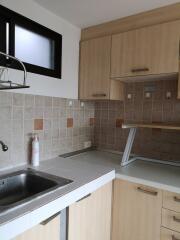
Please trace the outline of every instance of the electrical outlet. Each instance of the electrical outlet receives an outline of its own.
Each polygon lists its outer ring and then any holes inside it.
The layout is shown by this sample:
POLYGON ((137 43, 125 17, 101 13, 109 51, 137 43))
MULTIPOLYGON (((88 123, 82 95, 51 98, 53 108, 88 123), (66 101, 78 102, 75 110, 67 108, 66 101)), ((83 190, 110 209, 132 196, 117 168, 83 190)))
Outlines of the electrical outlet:
POLYGON ((146 92, 145 95, 146 98, 150 98, 151 97, 151 93, 150 92, 146 92))
POLYGON ((84 148, 90 148, 92 144, 91 141, 85 141, 84 144, 84 148))
POLYGON ((85 104, 83 103, 85 102, 81 102, 80 105, 82 108, 83 108, 85 104))
POLYGON ((166 92, 166 97, 167 99, 171 99, 172 94, 170 93, 172 92, 166 92))
POLYGON ((128 100, 132 99, 132 94, 127 94, 127 99, 130 99, 128 100))
POLYGON ((70 108, 73 104, 74 103, 70 100, 68 104, 70 108))

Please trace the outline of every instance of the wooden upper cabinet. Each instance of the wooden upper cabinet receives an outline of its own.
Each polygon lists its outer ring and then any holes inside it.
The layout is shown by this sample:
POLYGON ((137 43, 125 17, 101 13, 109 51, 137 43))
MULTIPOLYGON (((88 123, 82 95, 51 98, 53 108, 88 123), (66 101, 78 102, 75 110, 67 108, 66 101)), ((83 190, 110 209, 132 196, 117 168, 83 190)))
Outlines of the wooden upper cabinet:
POLYGON ((97 99, 99 100, 104 99, 123 100, 123 85, 120 83, 113 81, 115 80, 110 80, 110 66, 111 44, 111 36, 104 37, 95 39, 82 42, 80 48, 80 63, 79 98, 88 100, 97 99))
POLYGON ((111 66, 111 78, 116 78, 149 75, 154 75, 174 73, 178 73, 179 69, 179 51, 180 29, 180 21, 174 21, 176 22, 171 22, 152 26, 139 29, 118 34, 112 36, 111 66))
POLYGON ((115 180, 114 189, 113 206, 112 229, 112 240, 160 240, 161 215, 162 201, 162 193, 160 190, 125 181, 121 180, 115 180))
POLYGON ((109 99, 110 76, 110 58, 111 40, 111 36, 107 36, 109 37, 106 37, 85 41, 81 43, 80 56, 80 98, 83 99, 109 99))

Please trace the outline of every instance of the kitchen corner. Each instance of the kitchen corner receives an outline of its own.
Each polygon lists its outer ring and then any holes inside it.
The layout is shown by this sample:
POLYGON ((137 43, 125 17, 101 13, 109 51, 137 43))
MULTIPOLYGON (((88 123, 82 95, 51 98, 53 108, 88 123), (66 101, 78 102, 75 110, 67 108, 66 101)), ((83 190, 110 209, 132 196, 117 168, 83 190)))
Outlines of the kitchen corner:
POLYGON ((116 0, 107 1, 103 0, 0 0, 0 176, 0 240, 149 240, 180 240, 180 91, 180 4, 175 0, 162 1, 158 0, 144 1, 134 0, 130 5, 130 1, 116 0))

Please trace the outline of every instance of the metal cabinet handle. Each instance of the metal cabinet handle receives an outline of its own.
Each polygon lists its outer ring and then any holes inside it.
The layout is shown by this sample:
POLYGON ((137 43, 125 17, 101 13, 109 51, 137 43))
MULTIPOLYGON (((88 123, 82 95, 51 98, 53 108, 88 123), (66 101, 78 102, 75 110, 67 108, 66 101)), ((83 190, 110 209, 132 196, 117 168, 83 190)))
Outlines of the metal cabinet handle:
POLYGON ((175 216, 173 216, 173 220, 176 222, 180 223, 180 219, 175 216))
POLYGON ((147 190, 140 187, 137 187, 137 190, 143 193, 145 193, 153 196, 157 196, 158 194, 158 192, 154 191, 147 190))
POLYGON ((89 194, 85 196, 77 201, 76 200, 77 203, 91 196, 91 194, 89 194))
POLYGON ((179 238, 176 238, 173 234, 172 236, 172 240, 180 240, 179 238))
POLYGON ((174 199, 175 202, 179 202, 180 204, 180 198, 179 198, 175 196, 174 199))
POLYGON ((59 215, 60 215, 61 212, 59 212, 55 214, 42 222, 40 224, 44 226, 46 225, 55 218, 59 215))
POLYGON ((131 72, 133 73, 140 72, 149 71, 149 68, 135 68, 137 69, 132 69, 131 72))
POLYGON ((104 97, 108 96, 104 93, 101 93, 97 94, 92 94, 93 97, 104 97))

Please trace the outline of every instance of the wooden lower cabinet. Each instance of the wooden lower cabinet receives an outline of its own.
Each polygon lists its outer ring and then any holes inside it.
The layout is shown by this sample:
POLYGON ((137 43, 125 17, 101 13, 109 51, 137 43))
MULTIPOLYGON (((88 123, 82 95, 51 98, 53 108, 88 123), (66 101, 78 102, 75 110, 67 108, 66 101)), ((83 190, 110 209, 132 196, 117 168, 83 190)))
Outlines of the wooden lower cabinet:
POLYGON ((165 228, 162 227, 161 230, 161 240, 180 240, 180 233, 172 231, 172 230, 165 228))
POLYGON ((45 225, 42 225, 40 224, 34 227, 29 230, 28 230, 17 237, 13 239, 16 240, 60 240, 60 216, 58 216, 56 217, 45 225))
POLYGON ((161 219, 162 199, 162 194, 161 190, 157 189, 153 189, 148 187, 121 180, 115 180, 114 185, 113 209, 112 224, 112 240, 160 240, 161 219))
POLYGON ((86 198, 74 204, 69 207, 69 229, 68 233, 69 237, 68 240, 110 240, 111 218, 111 209, 112 187, 112 183, 108 183, 86 198))

